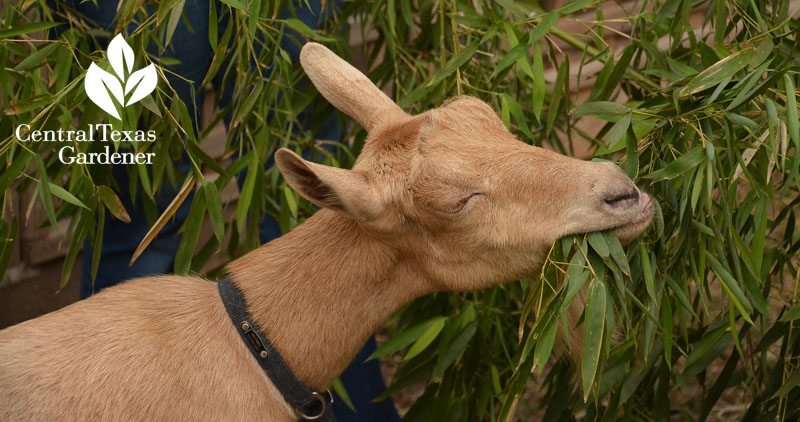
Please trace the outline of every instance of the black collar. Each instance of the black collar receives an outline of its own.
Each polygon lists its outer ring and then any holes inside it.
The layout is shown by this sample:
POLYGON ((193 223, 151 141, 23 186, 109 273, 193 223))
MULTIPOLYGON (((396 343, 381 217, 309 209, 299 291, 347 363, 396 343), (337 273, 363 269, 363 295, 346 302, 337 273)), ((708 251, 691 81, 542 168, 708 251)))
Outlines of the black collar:
POLYGON ((218 282, 218 287, 221 298, 228 314, 242 339, 260 366, 282 395, 284 399, 295 411, 299 419, 326 422, 336 422, 329 405, 334 401, 330 392, 318 393, 313 391, 297 378, 267 338, 258 325, 250 316, 245 299, 242 293, 229 278, 223 276, 218 282))

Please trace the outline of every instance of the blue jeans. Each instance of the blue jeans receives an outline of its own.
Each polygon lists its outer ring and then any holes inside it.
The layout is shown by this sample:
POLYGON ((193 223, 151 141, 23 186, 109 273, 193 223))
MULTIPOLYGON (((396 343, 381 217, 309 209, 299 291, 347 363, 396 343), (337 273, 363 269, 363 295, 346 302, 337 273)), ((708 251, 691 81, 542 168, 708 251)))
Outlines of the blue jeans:
MULTIPOLYGON (((173 272, 173 261, 180 239, 178 231, 187 216, 190 204, 188 199, 133 265, 128 265, 133 252, 150 228, 143 210, 141 197, 135 204, 126 192, 119 195, 132 220, 126 224, 106 214, 100 264, 93 284, 91 274, 91 264, 94 253, 88 241, 84 245, 83 266, 80 289, 81 297, 85 298, 102 289, 132 278, 173 272)), ((167 73, 169 81, 187 107, 191 118, 197 116, 196 107, 203 102, 204 92, 198 85, 206 75, 214 53, 208 41, 209 0, 187 0, 184 7, 184 14, 193 31, 189 31, 182 19, 173 35, 172 45, 182 46, 179 52, 169 48, 166 55, 178 59, 180 63, 169 68, 189 81, 194 81, 194 85, 167 73)), ((370 401, 386 389, 377 361, 362 363, 377 347, 372 337, 341 376, 342 380, 356 409, 355 414, 338 398, 332 407, 338 422, 375 421, 400 421, 391 398, 376 404, 370 401)), ((99 1, 97 6, 90 2, 71 0, 68 5, 108 32, 113 30, 117 3, 99 1)), ((296 8, 296 17, 312 28, 319 27, 321 20, 330 15, 329 10, 323 10, 321 0, 310 0, 311 10, 303 6, 304 1, 299 1, 296 8)), ((267 215, 259 224, 261 242, 265 243, 281 235, 277 220, 267 215)), ((341 129, 335 117, 331 117, 316 134, 317 138, 335 140, 340 138, 341 129)), ((159 212, 163 211, 177 193, 176 188, 162 190, 155 197, 159 212)), ((127 170, 118 165, 112 170, 121 190, 129 187, 127 170)), ((296 63, 300 49, 293 43, 285 40, 282 45, 296 63)), ((223 93, 220 108, 224 108, 231 100, 232 88, 223 93)), ((304 122, 311 118, 310 109, 305 109, 298 120, 304 122)), ((184 172, 188 170, 188 163, 178 163, 184 172)), ((230 115, 225 118, 226 126, 230 121, 230 115)), ((238 180, 242 183, 245 178, 241 174, 238 180)), ((331 2, 327 2, 326 9, 331 9, 331 2)))

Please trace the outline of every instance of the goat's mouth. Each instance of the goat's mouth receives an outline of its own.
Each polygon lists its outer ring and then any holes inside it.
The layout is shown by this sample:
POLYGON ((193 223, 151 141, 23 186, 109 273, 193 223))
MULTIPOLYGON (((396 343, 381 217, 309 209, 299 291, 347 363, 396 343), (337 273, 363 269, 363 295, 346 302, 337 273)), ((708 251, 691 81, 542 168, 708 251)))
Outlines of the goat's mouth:
POLYGON ((647 227, 650 223, 654 214, 654 205, 649 195, 644 192, 640 192, 639 199, 639 211, 631 221, 612 228, 622 244, 626 244, 630 242, 641 234, 647 227))

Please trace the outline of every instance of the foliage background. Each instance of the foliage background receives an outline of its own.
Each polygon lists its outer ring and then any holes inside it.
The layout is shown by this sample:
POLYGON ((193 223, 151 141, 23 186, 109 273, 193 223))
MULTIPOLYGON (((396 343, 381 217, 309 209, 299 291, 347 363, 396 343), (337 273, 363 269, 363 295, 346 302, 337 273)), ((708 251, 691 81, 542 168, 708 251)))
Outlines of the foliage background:
MULTIPOLYGON (((607 45, 604 34, 612 29, 595 0, 573 0, 548 13, 537 2, 400 0, 348 2, 322 31, 312 31, 294 19, 276 18, 292 8, 282 1, 223 0, 218 10, 232 19, 227 31, 208 34, 216 54, 205 82, 221 71, 234 87, 234 104, 216 114, 214 124, 232 109, 233 119, 223 160, 215 160, 202 151, 209 129, 192 128, 185 106, 163 82, 143 106, 127 108, 126 123, 158 132, 159 142, 142 146, 160 158, 155 165, 130 167, 133 191, 150 211, 153 236, 191 190, 196 190, 176 259, 176 272, 198 271, 213 253, 237 256, 258 246, 257 220, 269 212, 288 230, 313 212, 313 208, 287 188, 275 168, 260 171, 278 146, 319 151, 325 163, 349 168, 363 143, 364 131, 354 126, 332 152, 311 137, 312 127, 293 134, 297 112, 312 101, 320 121, 334 110, 311 90, 296 89, 304 74, 278 47, 281 36, 320 41, 347 57, 348 20, 358 19, 365 34, 374 29, 379 37, 367 47, 372 80, 389 87, 398 103, 412 113, 426 110, 457 94, 475 95, 490 103, 520 140, 569 153, 578 141, 593 144, 596 159, 614 160, 660 203, 656 224, 645 236, 623 249, 613 236, 603 233, 565 239, 556 243, 541 277, 472 293, 431 295, 408 305, 389 322, 395 337, 375 353, 403 357, 388 396, 424 382, 424 392, 405 416, 406 420, 510 420, 538 415, 547 420, 680 420, 687 419, 796 420, 800 415, 800 361, 798 287, 800 148, 797 96, 800 37, 797 9, 789 1, 717 0, 639 0, 625 4, 630 43, 619 56, 607 45), (581 357, 574 361, 550 357, 557 331, 572 329, 563 317, 565 309, 584 285, 588 302, 581 357), (603 64, 586 102, 573 105, 569 61, 565 59, 562 42, 583 51, 579 68, 597 61, 603 64), (237 203, 222 204, 219 193, 243 168, 249 170, 237 203), (152 194, 170 186, 181 187, 175 205, 162 212, 156 209, 152 194), (556 23, 573 20, 580 10, 596 10, 595 19, 581 20, 583 32, 567 33, 556 23), (597 136, 586 134, 574 125, 587 115, 608 122, 597 136), (216 233, 207 244, 197 245, 197 227, 208 218, 216 233), (709 8, 702 29, 689 26, 689 13, 700 6, 709 8), (187 176, 173 166, 184 148, 192 165, 187 176), (274 63, 263 72, 253 72, 252 63, 274 63), (552 82, 543 77, 548 66, 558 69, 552 82), (236 208, 229 220, 224 217, 227 207, 236 208)), ((84 238, 99 249, 106 210, 124 220, 112 173, 104 166, 61 166, 54 152, 58 144, 16 142, 12 129, 24 122, 34 129, 79 128, 108 118, 86 99, 82 84, 89 61, 102 61, 106 46, 92 43, 93 30, 71 14, 62 35, 52 41, 43 36, 57 18, 45 0, 4 4, 0 18, 0 102, 5 112, 0 118, 0 184, 4 192, 0 273, 4 272, 19 231, 17 216, 9 214, 12 190, 35 189, 48 214, 48 224, 71 217, 67 236, 72 236, 61 282, 66 282, 84 238)), ((136 69, 150 62, 170 64, 144 50, 147 42, 166 49, 185 2, 165 0, 150 7, 144 0, 125 2, 118 13, 121 31, 132 20, 141 25, 127 37, 137 54, 136 69)))

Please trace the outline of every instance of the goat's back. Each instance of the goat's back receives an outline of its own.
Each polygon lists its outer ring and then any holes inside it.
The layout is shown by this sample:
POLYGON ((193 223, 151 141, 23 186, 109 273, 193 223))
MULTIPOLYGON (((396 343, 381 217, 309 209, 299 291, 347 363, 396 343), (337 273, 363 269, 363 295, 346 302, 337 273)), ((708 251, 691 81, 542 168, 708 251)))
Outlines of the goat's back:
POLYGON ((290 420, 289 410, 237 335, 218 296, 216 284, 197 278, 162 276, 129 281, 60 310, 0 331, 0 420, 253 420, 290 420))

